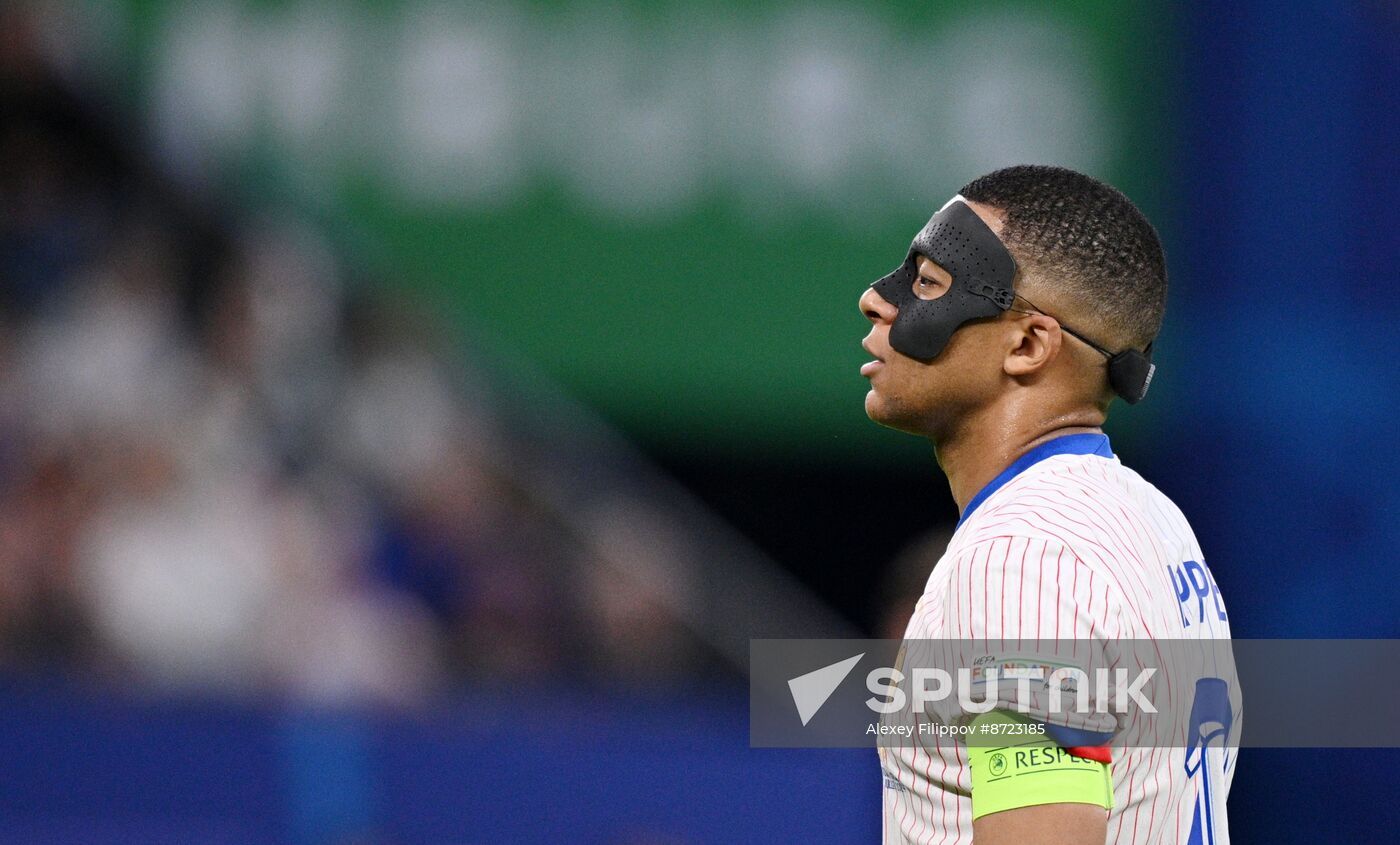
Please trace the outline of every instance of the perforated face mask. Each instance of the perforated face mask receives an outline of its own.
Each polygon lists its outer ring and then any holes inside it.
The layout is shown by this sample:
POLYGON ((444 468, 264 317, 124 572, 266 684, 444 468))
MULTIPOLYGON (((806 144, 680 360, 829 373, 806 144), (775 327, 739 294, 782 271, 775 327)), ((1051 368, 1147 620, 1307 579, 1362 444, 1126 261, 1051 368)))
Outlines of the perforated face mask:
MULTIPOLYGON (((884 299, 899 309, 890 331, 890 345, 905 356, 928 362, 940 355, 957 329, 975 320, 993 317, 1012 308, 1015 300, 1014 283, 1017 267, 1015 260, 997 236, 959 194, 942 207, 915 237, 904 262, 893 272, 870 285, 884 299), (918 255, 926 256, 948 272, 953 280, 948 290, 935 299, 922 299, 914 294, 918 255)), ((1127 349, 1115 354, 1062 323, 1060 328, 1095 349, 1108 359, 1107 373, 1112 390, 1132 405, 1144 398, 1155 372, 1150 343, 1145 350, 1127 349)))
POLYGON ((899 309, 890 331, 890 345, 902 354, 926 362, 940 355, 955 331, 970 321, 996 316, 1011 307, 1014 300, 1013 285, 1017 267, 1015 261, 998 237, 958 195, 937 212, 914 238, 903 265, 871 285, 881 297, 899 309), (936 299, 922 300, 914 294, 918 255, 924 255, 946 270, 952 277, 951 287, 936 299))

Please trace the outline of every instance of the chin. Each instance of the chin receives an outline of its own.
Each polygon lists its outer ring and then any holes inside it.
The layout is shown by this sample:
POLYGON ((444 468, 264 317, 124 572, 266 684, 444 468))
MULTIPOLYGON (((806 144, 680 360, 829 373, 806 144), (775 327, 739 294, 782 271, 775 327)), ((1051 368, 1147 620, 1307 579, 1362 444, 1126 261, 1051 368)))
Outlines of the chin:
POLYGON ((908 430, 901 422, 902 416, 898 411, 898 403, 892 403, 872 388, 866 395, 864 405, 867 416, 874 422, 883 426, 903 431, 908 430))
POLYGON ((864 398, 864 408, 867 415, 872 421, 879 423, 884 424, 884 399, 878 395, 874 388, 869 389, 864 398))
POLYGON ((929 414, 912 411, 907 404, 880 394, 873 388, 865 395, 865 410, 867 415, 873 422, 891 429, 921 437, 931 437, 929 414))

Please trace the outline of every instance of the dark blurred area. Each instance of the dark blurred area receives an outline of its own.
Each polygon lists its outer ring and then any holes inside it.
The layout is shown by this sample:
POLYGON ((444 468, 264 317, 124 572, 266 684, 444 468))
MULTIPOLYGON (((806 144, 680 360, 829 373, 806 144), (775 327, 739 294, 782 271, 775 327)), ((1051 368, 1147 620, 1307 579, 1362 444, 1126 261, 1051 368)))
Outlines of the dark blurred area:
MULTIPOLYGON (((32 843, 566 841, 637 843, 723 838, 738 794, 777 797, 796 779, 844 771, 809 800, 833 804, 865 767, 848 754, 753 761, 741 742, 743 625, 723 636, 726 601, 708 598, 696 565, 707 544, 686 536, 705 529, 660 477, 638 482, 632 455, 587 433, 587 422, 520 423, 543 409, 500 394, 438 315, 357 266, 298 212, 271 204, 244 209, 233 197, 176 183, 161 169, 139 127, 92 77, 73 73, 52 38, 77 19, 59 6, 0 9, 0 653, 4 779, 0 840, 32 843), (683 813, 653 786, 660 765, 684 767, 676 781, 713 810, 683 813), (526 784, 563 764, 553 781, 572 796, 540 813, 526 784), (620 812, 621 793, 651 794, 630 799, 638 813, 620 812)), ((746 565, 734 541, 719 539, 725 557, 746 565)))
MULTIPOLYGON (((0 711, 0 840, 31 843, 693 842, 870 841, 878 835, 880 778, 873 752, 749 750, 743 682, 749 636, 898 636, 957 515, 930 453, 860 419, 858 290, 898 258, 936 183, 945 193, 970 176, 944 161, 917 185, 868 178, 928 154, 909 124, 890 124, 878 169, 846 150, 811 147, 781 185, 757 179, 762 156, 745 145, 694 150, 668 133, 677 112, 638 106, 615 120, 656 149, 743 182, 731 204, 697 192, 715 173, 647 165, 612 151, 609 131, 574 128, 594 157, 568 149, 577 194, 476 157, 510 142, 467 138, 468 186, 439 184, 460 150, 426 117, 405 183, 429 211, 377 199, 353 178, 335 203, 280 170, 334 170, 319 160, 220 173, 198 142, 209 118, 182 90, 133 101, 122 75, 89 35, 121 16, 94 2, 0 6, 0 711), (804 296, 785 301, 794 241, 831 264, 805 273, 804 296), (876 186, 824 218, 789 211, 830 201, 854 184, 876 186), (575 318, 528 320, 541 286, 575 318), (571 258, 563 273, 523 247, 539 241, 571 258), (662 185, 700 210, 682 211, 635 186, 662 185), (523 277, 531 294, 520 304, 505 282, 523 277)), ((1023 27, 1014 12, 949 26, 949 40, 1084 30, 1103 46, 1104 133, 1031 139, 1118 173, 1163 230, 1174 280, 1159 380, 1143 409, 1118 408, 1110 428, 1118 453, 1182 505, 1211 558, 1238 637, 1400 636, 1400 591, 1388 561, 1400 545, 1399 464, 1388 446, 1400 397, 1389 359, 1400 301, 1400 15, 1390 3, 1307 4, 1281 16, 1264 3, 1215 3, 1057 9, 1023 27), (1151 81, 1142 105, 1120 71, 1151 81)), ((1387 777, 1396 752, 1245 750, 1229 807, 1236 842, 1381 841, 1400 824, 1387 777)), ((716 131, 770 138, 765 119, 818 136, 880 115, 831 105, 843 78, 820 62, 829 32, 794 13, 780 20, 816 47, 777 74, 785 98, 762 118, 727 114, 716 131)), ((478 42, 437 42, 423 22, 427 78, 461 61, 497 88, 511 61, 478 42)), ((953 103, 964 126, 997 128, 995 79, 953 103)), ((586 5, 563 16, 564 41, 597 39, 586 5)), ((357 20, 349 5, 291 5, 307 19, 357 20)), ((750 33, 712 47, 724 60, 762 40, 750 33)), ((463 126, 511 98, 467 101, 463 126)), ((531 19, 502 14, 501 32, 533 32, 531 19)), ((225 3, 196 21, 247 20, 225 3)), ((536 110, 578 117, 562 95, 536 110)), ((174 50, 185 71, 204 56, 174 50)))
MULTIPOLYGON (((130 123, 71 87, 44 59, 26 14, 7 11, 0 74, 0 198, 0 294, 5 298, 0 353, 2 473, 0 477, 0 658, 15 667, 72 666, 129 681, 277 691, 314 700, 410 703, 465 678, 578 673, 622 676, 704 666, 702 657, 657 594, 675 584, 641 584, 587 558, 597 552, 512 472, 512 450, 527 448, 501 431, 490 389, 472 382, 432 317, 375 297, 309 225, 273 209, 241 217, 177 189, 151 163, 130 123)), ((619 536, 607 552, 645 558, 647 551, 619 536)), ((641 507, 618 523, 646 519, 641 507)))

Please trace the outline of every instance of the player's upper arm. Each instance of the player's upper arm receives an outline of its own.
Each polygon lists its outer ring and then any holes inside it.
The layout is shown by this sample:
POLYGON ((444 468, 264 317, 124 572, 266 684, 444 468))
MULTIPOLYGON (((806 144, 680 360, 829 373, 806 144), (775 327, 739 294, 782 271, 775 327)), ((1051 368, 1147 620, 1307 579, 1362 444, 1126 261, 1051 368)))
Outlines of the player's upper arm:
POLYGON ((968 741, 974 833, 979 840, 1002 841, 1001 836, 1015 836, 1018 843, 1101 841, 1108 810, 1113 806, 1111 763, 1084 756, 1081 749, 1065 749, 1044 732, 1000 730, 1036 728, 1036 724, 1025 717, 995 709, 974 719, 968 741), (1041 831, 1028 838, 1025 834, 1044 822, 1064 820, 1066 828, 1076 833, 1069 839, 1041 831))
POLYGON ((1088 804, 1074 803, 1056 803, 1017 808, 983 816, 973 822, 973 837, 975 845, 1103 845, 1107 837, 1107 815, 1102 808, 1088 804))
MULTIPOLYGON (((941 637, 958 642, 957 655, 1004 677, 1024 666, 1059 666, 1081 669, 1104 665, 1104 647, 1118 635, 1122 600, 1104 570, 1089 566, 1072 548, 1052 539, 1014 536, 993 538, 969 547, 952 560, 941 637)), ((969 748, 976 845, 1004 842, 1035 843, 1104 843, 1108 810, 1112 805, 1111 763, 1068 743, 1051 729, 1061 725, 1098 738, 1091 743, 1107 742, 1117 723, 1111 714, 1091 711, 1087 714, 1046 709, 1049 699, 1037 685, 1027 685, 1028 699, 1018 686, 998 688, 999 708, 971 722, 1022 721, 1047 725, 1039 734, 1010 733, 991 747, 969 748)), ((1092 686, 1085 693, 1096 699, 1092 686)))

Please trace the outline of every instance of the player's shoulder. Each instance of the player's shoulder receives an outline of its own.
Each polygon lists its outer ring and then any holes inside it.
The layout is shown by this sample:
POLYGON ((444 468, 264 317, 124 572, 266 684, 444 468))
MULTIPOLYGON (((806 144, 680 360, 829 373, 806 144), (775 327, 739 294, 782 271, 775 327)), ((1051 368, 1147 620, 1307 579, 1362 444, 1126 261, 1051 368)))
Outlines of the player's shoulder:
POLYGON ((994 542, 999 538, 1055 544, 1085 558, 1099 557, 1106 543, 1156 533, 1165 514, 1178 519, 1180 512, 1160 491, 1115 457, 1077 455, 1058 455, 1039 462, 1003 485, 960 525, 953 541, 958 548, 970 548, 994 542))
POLYGON ((1096 503, 1105 506, 1110 504, 1125 505, 1142 494, 1139 485, 1145 484, 1137 474, 1123 465, 1116 457, 1074 454, 1054 456, 1038 462, 1004 483, 981 504, 975 513, 966 518, 966 527, 1001 529, 1027 513, 1069 518, 1085 507, 1096 503))

